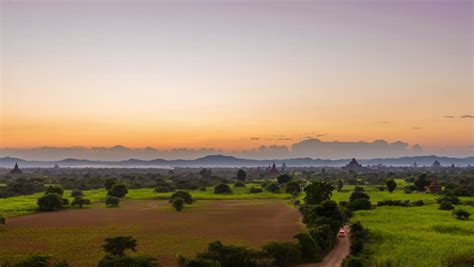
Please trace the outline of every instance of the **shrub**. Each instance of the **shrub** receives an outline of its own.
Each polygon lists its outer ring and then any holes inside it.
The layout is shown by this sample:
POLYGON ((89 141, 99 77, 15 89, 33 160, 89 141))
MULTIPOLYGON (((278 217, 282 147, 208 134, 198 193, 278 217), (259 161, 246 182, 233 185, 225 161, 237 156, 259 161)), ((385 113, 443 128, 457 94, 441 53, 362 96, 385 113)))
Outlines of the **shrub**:
POLYGON ((184 203, 185 203, 184 199, 183 199, 179 197, 175 198, 174 198, 172 203, 173 207, 177 210, 175 211, 181 211, 184 207, 184 203))
POLYGON ((256 194, 254 193, 259 193, 263 192, 263 189, 261 188, 253 187, 253 186, 249 189, 249 193, 256 194))
POLYGON ((343 265, 345 267, 364 267, 363 260, 361 258, 353 256, 349 256, 344 260, 343 265))
POLYGON ((57 194, 61 196, 64 194, 64 189, 59 185, 50 185, 52 186, 47 186, 45 192, 45 194, 49 194, 52 193, 57 194))
POLYGON ((423 200, 416 200, 418 201, 414 201, 412 205, 415 206, 423 206, 424 204, 423 200))
POLYGON ((65 262, 52 262, 52 258, 49 256, 38 255, 34 255, 16 263, 15 266, 18 267, 66 267, 69 265, 65 262))
POLYGON ((162 193, 173 192, 174 190, 174 188, 170 185, 160 185, 155 188, 154 192, 158 193, 162 193))
POLYGON ((386 181, 387 190, 391 193, 396 189, 397 185, 398 184, 394 181, 396 180, 390 179, 386 181))
POLYGON ((294 194, 296 195, 300 193, 301 191, 300 185, 295 181, 290 181, 292 182, 287 183, 285 187, 285 192, 289 194, 294 194))
POLYGON ((365 189, 363 187, 359 186, 355 186, 354 191, 357 192, 365 192, 365 189))
POLYGON ((237 181, 234 185, 234 187, 241 187, 239 188, 245 187, 245 183, 241 182, 242 181, 237 181))
POLYGON ((437 202, 440 203, 448 203, 454 205, 461 203, 457 196, 452 195, 450 194, 446 194, 437 199, 437 202))
POLYGON ((246 181, 247 175, 245 171, 241 169, 239 169, 236 176, 237 180, 244 182, 246 181))
POLYGON ((161 266, 157 261, 156 259, 145 255, 135 256, 137 257, 122 256, 122 257, 106 255, 104 258, 99 261, 98 266, 99 267, 157 267, 161 266))
POLYGON ((358 199, 370 199, 370 196, 367 194, 361 191, 354 191, 351 195, 349 199, 350 202, 355 200, 358 199))
POLYGON ((80 197, 84 196, 83 192, 80 190, 73 190, 70 195, 70 196, 74 198, 79 197, 80 197))
POLYGON ((118 237, 107 238, 106 237, 105 242, 102 246, 105 252, 112 256, 123 256, 125 255, 124 251, 129 249, 135 252, 136 250, 136 240, 130 236, 116 236, 118 237))
POLYGON ((455 207, 448 202, 441 202, 438 209, 441 210, 453 210, 454 208, 455 207))
POLYGON ((457 217, 456 218, 456 219, 463 220, 468 220, 471 214, 468 212, 462 209, 456 209, 452 211, 453 216, 457 217))
POLYGON ((85 199, 81 197, 77 197, 71 202, 71 206, 79 206, 81 209, 83 205, 90 205, 91 203, 92 202, 88 199, 85 199))
POLYGON ((309 232, 312 238, 323 251, 327 251, 334 247, 336 240, 336 235, 329 225, 327 224, 323 224, 316 227, 310 229, 309 232))
POLYGON ((202 252, 197 254, 195 259, 187 262, 204 262, 212 265, 183 265, 186 266, 210 266, 215 267, 219 266, 234 267, 245 267, 256 266, 253 262, 256 252, 245 247, 242 247, 230 245, 223 245, 220 241, 216 241, 209 244, 207 251, 202 252))
POLYGON ((280 188, 278 184, 274 182, 270 183, 265 187, 265 191, 266 190, 273 193, 278 193, 280 192, 280 188))
POLYGON ((377 204, 377 206, 397 206, 408 207, 410 201, 408 200, 403 201, 401 200, 386 200, 382 201, 379 201, 377 204))
POLYGON ((353 211, 362 210, 367 210, 371 209, 371 203, 368 199, 362 198, 361 199, 357 199, 348 203, 347 208, 348 208, 353 211))
POLYGON ((110 190, 108 191, 108 195, 120 198, 126 197, 125 196, 128 192, 127 186, 124 184, 114 184, 110 190))
POLYGON ((302 259, 306 262, 312 262, 317 260, 319 255, 320 249, 313 238, 309 234, 305 233, 299 233, 294 236, 294 238, 298 240, 298 244, 302 259))
POLYGON ((107 191, 111 189, 113 186, 114 185, 118 182, 117 181, 115 178, 110 178, 106 179, 106 180, 104 184, 104 187, 107 191))
POLYGON ((111 197, 110 195, 106 197, 105 204, 110 207, 115 207, 119 206, 120 200, 120 198, 112 196, 111 197))
POLYGON ((301 260, 301 252, 298 245, 291 242, 270 242, 262 247, 263 251, 268 255, 274 258, 274 265, 281 267, 292 266, 300 262, 301 260))
POLYGON ((37 203, 38 206, 41 211, 52 211, 60 209, 65 205, 65 201, 63 199, 61 195, 54 193, 49 193, 38 198, 37 203))
POLYGON ((172 203, 175 198, 179 198, 183 199, 186 204, 192 204, 194 201, 190 193, 186 191, 178 191, 174 193, 170 196, 170 203, 172 203))
POLYGON ((281 174, 283 175, 279 175, 277 178, 278 184, 283 184, 288 183, 291 179, 291 177, 287 174, 281 174))
POLYGON ((199 190, 203 192, 207 191, 207 187, 201 187, 199 190))
POLYGON ((218 184, 214 187, 214 193, 217 194, 231 194, 232 192, 232 191, 228 184, 222 183, 218 184))

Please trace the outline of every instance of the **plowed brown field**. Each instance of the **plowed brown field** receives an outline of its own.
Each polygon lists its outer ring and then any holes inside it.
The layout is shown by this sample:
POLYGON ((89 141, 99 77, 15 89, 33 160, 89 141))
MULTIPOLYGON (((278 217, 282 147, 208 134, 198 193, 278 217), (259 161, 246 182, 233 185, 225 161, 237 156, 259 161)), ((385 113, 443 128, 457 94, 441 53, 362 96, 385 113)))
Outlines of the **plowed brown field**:
POLYGON ((255 247, 272 240, 291 240, 293 235, 302 229, 299 212, 281 200, 236 200, 202 201, 187 207, 181 212, 175 212, 165 200, 126 200, 117 208, 106 208, 100 203, 89 208, 68 210, 17 217, 9 219, 6 225, 0 225, 0 259, 14 261, 32 254, 44 254, 69 261, 70 266, 95 266, 103 254, 101 246, 106 237, 121 235, 131 235, 138 240, 137 254, 147 254, 157 258, 165 266, 176 266, 176 254, 191 256, 207 247, 208 243, 217 240, 227 243, 246 245, 255 247))

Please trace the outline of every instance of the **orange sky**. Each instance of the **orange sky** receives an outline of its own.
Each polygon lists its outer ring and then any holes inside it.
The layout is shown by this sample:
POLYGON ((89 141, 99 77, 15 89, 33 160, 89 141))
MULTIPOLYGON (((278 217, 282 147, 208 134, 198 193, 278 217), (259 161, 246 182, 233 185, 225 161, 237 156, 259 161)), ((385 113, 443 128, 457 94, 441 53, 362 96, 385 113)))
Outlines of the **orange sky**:
POLYGON ((291 144, 308 137, 331 141, 370 141, 382 139, 392 142, 398 140, 427 147, 462 146, 474 145, 472 47, 472 18, 468 6, 438 6, 434 3, 397 5, 362 5, 357 8, 347 4, 322 5, 311 3, 254 6, 164 5, 141 6, 61 4, 53 2, 40 6, 29 3, 2 3, 1 112, 0 147, 77 146, 111 146, 119 144, 131 147, 212 147, 227 150, 242 150, 265 144, 291 144))

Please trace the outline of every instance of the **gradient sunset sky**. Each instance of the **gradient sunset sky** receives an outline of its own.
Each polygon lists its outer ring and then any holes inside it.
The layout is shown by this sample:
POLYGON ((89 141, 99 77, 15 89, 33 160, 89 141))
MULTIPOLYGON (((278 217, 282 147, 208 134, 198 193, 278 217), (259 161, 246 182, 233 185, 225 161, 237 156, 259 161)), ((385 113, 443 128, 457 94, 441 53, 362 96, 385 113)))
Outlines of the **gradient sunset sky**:
POLYGON ((400 140, 425 147, 466 147, 474 145, 473 42, 473 1, 219 1, 9 1, 1 0, 1 126, 0 147, 77 146, 110 146, 119 144, 131 147, 211 147, 226 150, 247 149, 265 144, 291 144, 306 138, 346 141, 400 140))

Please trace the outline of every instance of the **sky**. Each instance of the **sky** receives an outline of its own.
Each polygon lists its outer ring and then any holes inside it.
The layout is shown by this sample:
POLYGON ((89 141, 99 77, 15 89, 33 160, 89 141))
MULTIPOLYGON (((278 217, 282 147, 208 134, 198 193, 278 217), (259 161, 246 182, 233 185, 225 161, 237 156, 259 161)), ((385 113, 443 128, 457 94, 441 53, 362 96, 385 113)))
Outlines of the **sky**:
MULTIPOLYGON (((354 143, 381 140, 390 144, 399 141, 407 145, 408 154, 419 150, 418 144, 425 152, 455 156, 474 155, 473 32, 473 1, 163 1, 14 1, 0 0, 1 14, 1 123, 0 148, 25 149, 40 147, 110 147, 121 145, 132 148, 150 147, 165 150, 184 148, 192 150, 203 148, 226 152, 258 151, 262 146, 294 150, 294 145, 310 139, 332 144, 336 141, 354 143)), ((310 156, 326 155, 316 146, 310 156)))

